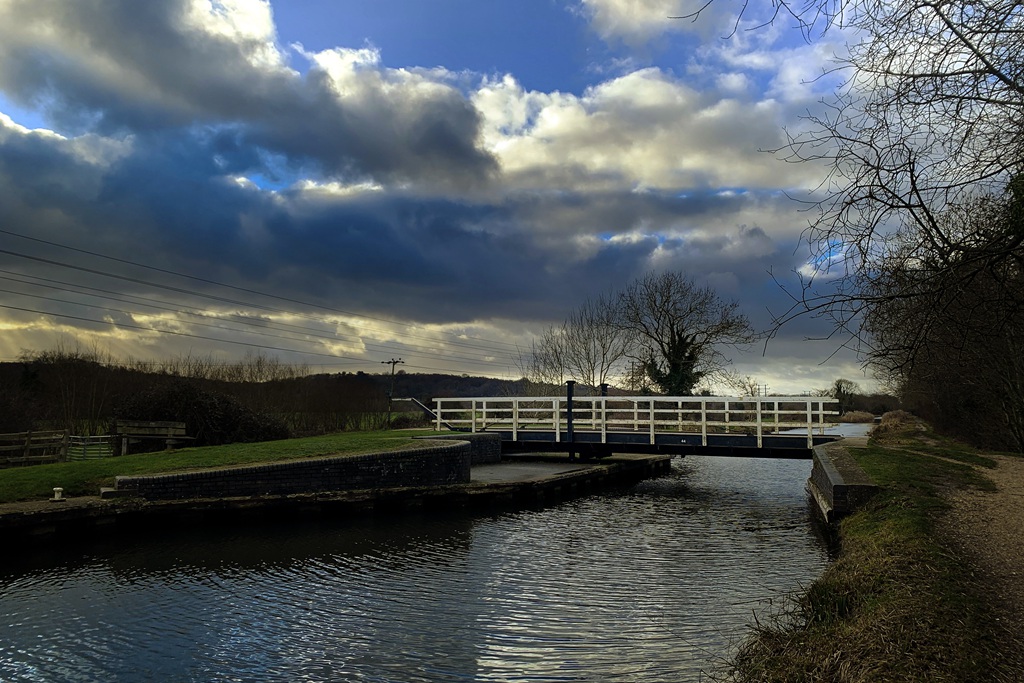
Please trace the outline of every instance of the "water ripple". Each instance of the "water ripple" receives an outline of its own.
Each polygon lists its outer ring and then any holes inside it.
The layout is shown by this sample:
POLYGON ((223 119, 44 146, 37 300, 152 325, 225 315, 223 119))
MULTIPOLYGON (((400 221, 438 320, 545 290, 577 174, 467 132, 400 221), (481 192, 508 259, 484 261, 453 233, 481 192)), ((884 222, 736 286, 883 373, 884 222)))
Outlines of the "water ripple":
POLYGON ((0 605, 6 637, 0 642, 0 680, 7 681, 557 681, 687 681, 728 655, 755 613, 814 578, 828 558, 809 525, 803 483, 808 473, 808 463, 688 458, 669 477, 648 481, 617 495, 594 496, 547 508, 486 516, 381 517, 358 521, 241 529, 210 529, 136 544, 102 547, 64 564, 0 575, 0 605))

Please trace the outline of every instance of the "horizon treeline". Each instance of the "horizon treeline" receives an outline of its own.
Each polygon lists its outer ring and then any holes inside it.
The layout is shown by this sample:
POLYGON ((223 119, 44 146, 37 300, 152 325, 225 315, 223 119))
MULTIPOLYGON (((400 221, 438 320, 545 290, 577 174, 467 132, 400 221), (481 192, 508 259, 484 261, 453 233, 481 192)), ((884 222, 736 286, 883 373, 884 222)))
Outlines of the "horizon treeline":
MULTIPOLYGON (((237 362, 223 363, 208 357, 184 356, 156 362, 117 359, 103 352, 63 346, 51 350, 23 353, 18 361, 0 363, 0 433, 63 428, 78 436, 110 433, 115 419, 184 421, 191 436, 199 436, 205 444, 312 435, 342 431, 382 429, 388 426, 388 396, 393 381, 395 397, 415 397, 427 405, 434 396, 506 395, 525 389, 522 381, 440 374, 372 373, 361 372, 314 373, 305 365, 292 365, 261 353, 250 353, 237 362), (213 424, 216 416, 232 425, 213 424)), ((426 425, 426 415, 409 403, 394 403, 391 427, 426 425)))

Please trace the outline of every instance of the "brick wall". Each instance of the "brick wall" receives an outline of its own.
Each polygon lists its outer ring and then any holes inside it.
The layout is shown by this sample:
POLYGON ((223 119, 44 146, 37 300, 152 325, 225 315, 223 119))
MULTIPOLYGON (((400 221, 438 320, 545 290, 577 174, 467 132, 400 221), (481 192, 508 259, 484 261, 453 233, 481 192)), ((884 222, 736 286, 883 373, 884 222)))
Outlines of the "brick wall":
POLYGON ((441 486, 470 482, 471 447, 464 441, 447 444, 424 444, 424 448, 395 452, 341 456, 284 462, 271 464, 149 476, 121 476, 116 478, 116 489, 133 491, 140 496, 153 500, 295 494, 300 493, 414 486, 441 486))
POLYGON ((455 433, 434 435, 418 438, 434 440, 464 441, 470 443, 472 465, 500 463, 501 459, 501 438, 499 434, 477 433, 455 433))

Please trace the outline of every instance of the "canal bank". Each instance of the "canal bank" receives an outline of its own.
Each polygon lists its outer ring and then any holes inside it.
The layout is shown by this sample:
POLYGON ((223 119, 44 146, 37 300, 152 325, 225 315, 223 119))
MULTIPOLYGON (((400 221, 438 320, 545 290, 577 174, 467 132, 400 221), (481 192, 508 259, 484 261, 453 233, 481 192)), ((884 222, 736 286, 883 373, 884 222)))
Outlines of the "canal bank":
MULTIPOLYGON (((763 618, 718 680, 739 683, 793 680, 907 682, 1024 681, 1019 618, 1006 610, 1018 578, 1019 557, 1002 565, 1002 576, 978 554, 985 544, 977 540, 964 543, 961 500, 979 500, 999 493, 1006 504, 1000 509, 1019 509, 1012 497, 1021 488, 999 491, 1006 483, 992 477, 1002 458, 944 439, 915 421, 873 440, 850 440, 835 445, 880 487, 876 494, 838 523, 839 555, 808 588, 780 605, 773 617, 763 618)), ((1020 526, 988 520, 975 534, 988 535, 994 527, 1019 537, 1020 526)))
MULTIPOLYGON (((416 510, 433 511, 502 509, 549 504, 600 491, 629 486, 641 480, 666 474, 672 466, 669 456, 618 455, 595 462, 569 461, 564 455, 542 454, 521 454, 500 459, 486 458, 479 464, 467 464, 466 483, 389 486, 366 486, 344 490, 320 490, 295 493, 204 496, 190 495, 180 483, 202 474, 201 482, 234 473, 249 474, 255 470, 275 470, 276 464, 255 468, 226 468, 218 472, 144 477, 149 482, 165 478, 176 492, 176 497, 147 499, 134 487, 104 491, 103 496, 83 496, 54 501, 35 501, 0 505, 0 536, 5 542, 34 541, 46 542, 52 537, 79 537, 123 530, 155 529, 162 525, 179 526, 238 520, 250 521, 330 517, 416 510)), ((369 454, 344 458, 351 463, 394 462, 395 454, 369 454)), ((437 446, 427 443, 422 450, 433 456, 437 446)), ((404 481, 417 478, 419 470, 403 474, 404 481)), ((414 450, 401 453, 406 462, 417 454, 414 450)), ((445 449, 451 450, 453 444, 446 442, 445 449)))

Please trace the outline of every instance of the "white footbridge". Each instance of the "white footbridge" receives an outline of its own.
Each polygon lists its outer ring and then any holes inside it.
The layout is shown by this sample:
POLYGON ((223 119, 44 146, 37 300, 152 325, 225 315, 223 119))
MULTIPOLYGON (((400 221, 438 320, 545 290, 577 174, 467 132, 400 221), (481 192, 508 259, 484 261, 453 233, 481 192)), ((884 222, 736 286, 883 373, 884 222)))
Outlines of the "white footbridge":
POLYGON ((826 429, 838 422, 838 402, 833 398, 800 396, 770 397, 678 396, 573 396, 569 391, 566 396, 434 398, 433 418, 437 429, 498 433, 510 448, 588 452, 599 454, 614 451, 674 453, 682 454, 727 449, 719 454, 749 454, 755 448, 761 457, 810 457, 810 450, 817 444, 836 438, 826 435, 826 429))

